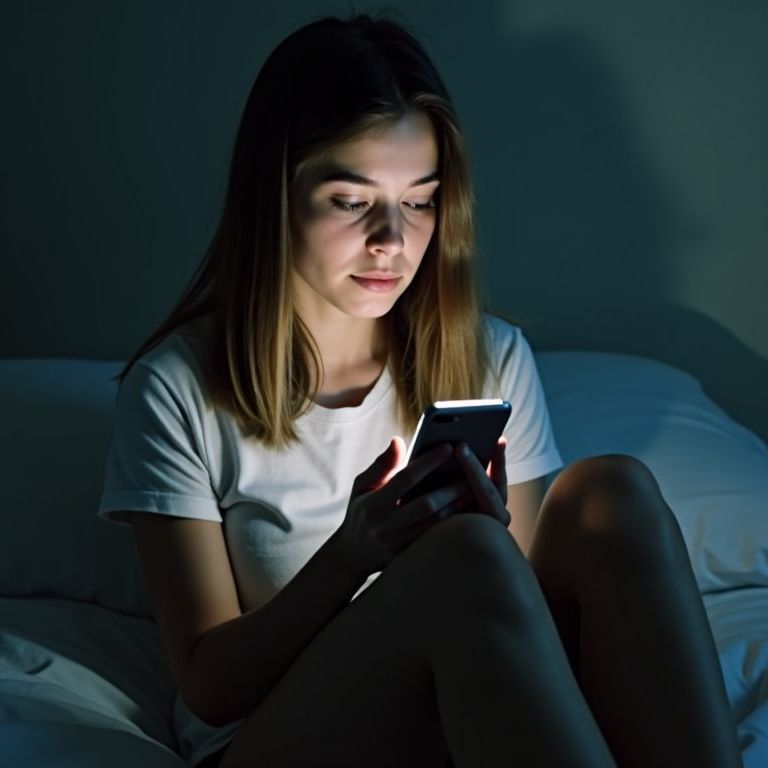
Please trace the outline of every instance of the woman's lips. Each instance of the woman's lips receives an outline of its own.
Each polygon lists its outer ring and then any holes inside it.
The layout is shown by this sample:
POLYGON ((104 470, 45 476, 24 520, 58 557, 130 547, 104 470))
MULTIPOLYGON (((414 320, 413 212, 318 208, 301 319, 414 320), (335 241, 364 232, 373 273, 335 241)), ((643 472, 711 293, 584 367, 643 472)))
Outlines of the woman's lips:
POLYGON ((383 293, 391 291, 395 289, 402 278, 398 276, 387 278, 380 278, 362 277, 353 275, 352 279, 363 288, 370 291, 383 293))

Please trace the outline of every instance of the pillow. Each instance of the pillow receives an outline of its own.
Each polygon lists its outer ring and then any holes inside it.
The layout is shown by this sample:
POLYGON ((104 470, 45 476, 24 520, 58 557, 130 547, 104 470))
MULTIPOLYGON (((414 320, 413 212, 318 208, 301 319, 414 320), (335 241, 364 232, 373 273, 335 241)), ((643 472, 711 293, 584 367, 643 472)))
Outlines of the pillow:
POLYGON ((757 436, 736 422, 705 395, 699 382, 688 374, 669 365, 641 357, 607 353, 576 351, 538 352, 537 362, 547 397, 558 447, 566 464, 583 457, 608 453, 626 453, 643 461, 655 475, 664 496, 680 523, 700 589, 705 593, 736 587, 768 585, 768 449, 757 436))
POLYGON ((121 612, 150 617, 151 613, 134 550, 132 529, 96 519, 117 384, 109 379, 119 371, 121 363, 67 359, 0 359, 0 513, 3 523, 0 541, 0 596, 51 596, 91 602, 121 612))

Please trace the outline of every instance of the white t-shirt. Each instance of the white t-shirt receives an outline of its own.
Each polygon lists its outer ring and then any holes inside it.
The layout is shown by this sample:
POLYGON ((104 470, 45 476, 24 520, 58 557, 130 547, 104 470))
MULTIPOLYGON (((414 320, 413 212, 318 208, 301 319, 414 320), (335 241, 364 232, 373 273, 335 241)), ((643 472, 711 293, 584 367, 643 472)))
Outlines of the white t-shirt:
MULTIPOLYGON (((343 521, 353 481, 386 447, 395 434, 410 440, 397 419, 395 386, 386 368, 360 406, 331 409, 316 404, 295 423, 301 441, 279 451, 266 448, 253 438, 245 438, 232 416, 207 404, 201 365, 201 343, 209 321, 208 317, 179 329, 134 363, 119 390, 99 516, 121 522, 118 512, 127 510, 222 522, 243 611, 262 605, 281 589, 343 521)), ((481 397, 501 397, 511 402, 512 412, 504 433, 507 439, 506 468, 509 485, 544 476, 562 466, 531 349, 519 329, 496 317, 485 316, 490 357, 499 381, 489 375, 481 397)), ((212 729, 194 717, 179 698, 176 721, 182 755, 193 764, 224 745, 240 723, 212 729)))

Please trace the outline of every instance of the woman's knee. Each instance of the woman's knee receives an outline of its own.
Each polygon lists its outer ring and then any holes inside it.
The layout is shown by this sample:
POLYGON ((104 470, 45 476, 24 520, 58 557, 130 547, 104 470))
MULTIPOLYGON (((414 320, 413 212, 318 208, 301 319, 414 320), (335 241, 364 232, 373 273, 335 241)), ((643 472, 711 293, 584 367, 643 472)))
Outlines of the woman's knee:
POLYGON ((644 463, 631 456, 620 454, 609 454, 578 460, 563 470, 550 488, 542 506, 540 525, 598 551, 607 545, 612 553, 621 552, 623 556, 653 557, 678 556, 680 540, 679 526, 663 497, 655 477, 644 463))
POLYGON ((550 488, 547 497, 560 497, 564 495, 570 500, 579 498, 597 491, 603 494, 612 493, 626 496, 658 491, 658 485, 652 473, 644 463, 633 456, 622 454, 606 454, 580 459, 570 464, 561 471, 550 488))
POLYGON ((453 515, 433 525, 416 543, 423 550, 425 557, 432 567, 437 567, 453 573, 468 571, 473 574, 483 570, 495 571, 499 567, 514 567, 522 556, 511 534, 500 522, 486 515, 468 512, 453 515))
POLYGON ((526 559, 507 529, 495 519, 476 513, 463 513, 454 515, 434 525, 413 546, 414 554, 418 559, 421 567, 428 571, 432 590, 431 601, 433 605, 444 604, 453 614, 469 611, 510 611, 523 612, 529 609, 531 591, 535 586, 535 579, 526 559))

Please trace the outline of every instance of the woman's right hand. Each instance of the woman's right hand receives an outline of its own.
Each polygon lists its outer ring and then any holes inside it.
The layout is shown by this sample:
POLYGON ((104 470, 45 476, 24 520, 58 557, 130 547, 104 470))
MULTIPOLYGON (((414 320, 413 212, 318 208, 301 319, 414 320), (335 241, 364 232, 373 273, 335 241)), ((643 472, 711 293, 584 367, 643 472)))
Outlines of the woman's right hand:
POLYGON ((398 471, 406 450, 402 438, 394 437, 384 452, 364 471, 355 478, 345 519, 334 535, 340 555, 352 569, 364 576, 382 570, 391 559, 433 524, 465 506, 467 501, 467 484, 462 482, 426 493, 406 503, 400 503, 400 498, 452 455, 452 447, 447 443, 436 447, 398 471))

